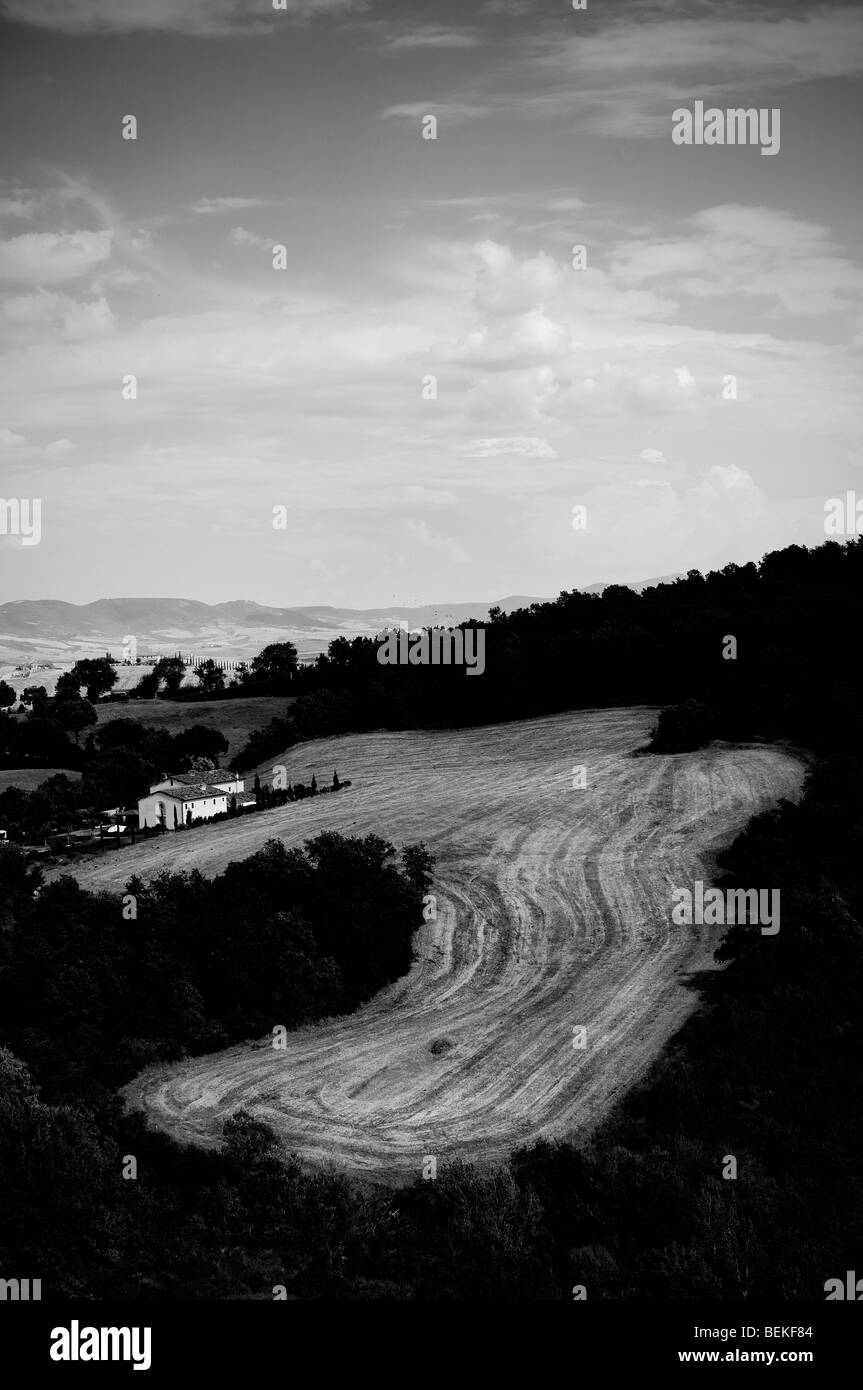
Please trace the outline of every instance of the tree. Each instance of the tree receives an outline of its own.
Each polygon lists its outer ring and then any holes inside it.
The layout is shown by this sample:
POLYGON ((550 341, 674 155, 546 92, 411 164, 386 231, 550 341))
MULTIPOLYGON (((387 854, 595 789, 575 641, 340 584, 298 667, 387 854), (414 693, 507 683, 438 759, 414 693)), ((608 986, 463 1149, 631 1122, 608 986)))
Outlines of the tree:
POLYGON ((16 701, 16 693, 14 689, 4 681, 0 681, 0 708, 10 707, 16 701))
POLYGON ((55 685, 55 699, 59 701, 65 699, 74 699, 80 697, 81 683, 72 669, 70 671, 61 673, 55 685))
POLYGON ((334 768, 332 783, 332 787, 334 791, 339 790, 341 785, 338 778, 337 772, 334 768))
POLYGON ((79 698, 67 698, 57 703, 54 710, 54 716, 63 729, 74 734, 77 743, 79 739, 80 732, 86 727, 97 724, 97 716, 96 711, 91 701, 79 698))
POLYGON ((203 725, 197 724, 178 733, 174 739, 174 752, 177 758, 181 760, 197 756, 211 760, 212 766, 218 766, 220 758, 227 754, 229 745, 223 734, 217 729, 203 725))
POLYGON ((197 775, 201 775, 202 780, 206 780, 206 774, 213 772, 215 769, 215 764, 209 758, 201 756, 194 756, 187 759, 187 763, 186 772, 197 775))
POLYGON ((101 749, 116 748, 141 749, 147 740, 148 732, 147 727, 136 720, 124 718, 117 718, 100 725, 95 735, 96 742, 101 749))
POLYGON ((317 795, 317 784, 315 775, 313 774, 310 786, 310 790, 312 795, 317 795))
POLYGON ((251 663, 251 678, 253 682, 290 682, 298 667, 297 649, 290 641, 267 645, 251 663))
POLYGON ((94 703, 102 695, 108 692, 117 683, 117 674, 111 661, 107 658, 81 659, 73 665, 70 671, 61 675, 58 679, 55 691, 57 699, 73 698, 79 695, 82 687, 86 689, 87 699, 94 703))
POLYGON ((43 685, 27 685, 21 692, 21 698, 25 705, 31 705, 35 706, 37 702, 41 704, 47 701, 47 692, 43 685))
POLYGON ((708 744, 716 735, 716 715, 714 709, 690 698, 682 704, 661 709, 657 722, 650 734, 650 747, 654 752, 675 752, 690 751, 708 744))
POLYGON ((225 677, 223 672, 212 659, 207 659, 194 668, 194 673, 199 682, 202 693, 206 696, 221 691, 225 688, 225 677))
POLYGON ((144 699, 155 699, 158 693, 159 685, 159 677, 154 670, 143 675, 138 682, 135 688, 135 694, 144 699))
POLYGON ((178 695, 186 669, 186 663, 178 656, 161 658, 156 664, 153 673, 159 683, 164 682, 166 695, 170 698, 178 695))

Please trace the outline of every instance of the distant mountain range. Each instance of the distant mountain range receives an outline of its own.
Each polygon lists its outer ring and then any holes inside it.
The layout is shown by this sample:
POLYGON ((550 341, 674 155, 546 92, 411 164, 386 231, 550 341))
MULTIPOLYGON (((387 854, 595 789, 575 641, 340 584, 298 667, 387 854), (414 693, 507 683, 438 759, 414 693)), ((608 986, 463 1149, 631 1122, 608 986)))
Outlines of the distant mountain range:
MULTIPOLYGON (((125 636, 135 636, 139 656, 171 654, 176 651, 226 660, 248 659, 269 642, 292 640, 305 659, 325 650, 336 636, 374 635, 386 627, 405 622, 412 628, 433 625, 452 625, 472 618, 487 620, 490 604, 481 602, 445 603, 409 607, 397 605, 366 609, 313 606, 274 608, 245 599, 215 604, 177 598, 113 598, 77 605, 59 600, 17 600, 0 605, 0 661, 17 663, 41 660, 68 661, 108 651, 119 657, 125 636)), ((506 612, 544 600, 526 596, 509 596, 496 604, 506 612)), ((651 579, 626 586, 638 591, 667 580, 651 579)), ((606 584, 586 587, 585 592, 602 592, 606 584)))

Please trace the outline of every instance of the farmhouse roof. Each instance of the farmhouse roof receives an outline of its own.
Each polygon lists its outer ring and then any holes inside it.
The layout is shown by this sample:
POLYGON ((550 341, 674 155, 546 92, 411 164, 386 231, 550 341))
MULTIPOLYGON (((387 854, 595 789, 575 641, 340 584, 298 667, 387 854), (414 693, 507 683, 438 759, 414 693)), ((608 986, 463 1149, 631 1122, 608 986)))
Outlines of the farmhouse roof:
POLYGON ((184 802, 216 797, 225 797, 229 794, 223 789, 212 784, 200 783, 193 786, 186 786, 165 789, 155 794, 184 802))
MULTIPOLYGON (((169 779, 182 785, 201 785, 201 772, 198 773, 190 773, 166 774, 165 780, 169 779)), ((225 769, 207 769, 206 774, 211 780, 209 785, 216 781, 235 780, 239 774, 225 769)))

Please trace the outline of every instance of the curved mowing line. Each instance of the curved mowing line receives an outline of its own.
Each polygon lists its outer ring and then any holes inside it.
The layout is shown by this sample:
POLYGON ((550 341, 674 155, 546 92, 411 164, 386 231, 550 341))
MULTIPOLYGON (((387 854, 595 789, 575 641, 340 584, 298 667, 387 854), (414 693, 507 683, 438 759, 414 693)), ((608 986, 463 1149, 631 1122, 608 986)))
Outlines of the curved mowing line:
POLYGON ((160 856, 138 871, 197 866, 210 874, 277 834, 293 844, 325 828, 351 833, 377 832, 398 844, 422 838, 437 856, 438 921, 419 926, 413 970, 356 1013, 290 1034, 285 1052, 242 1046, 142 1074, 124 1090, 129 1103, 143 1107, 151 1121, 182 1140, 216 1144, 225 1118, 241 1105, 270 1122, 292 1149, 311 1162, 332 1160, 347 1171, 398 1182, 420 1172, 424 1155, 499 1162, 515 1144, 587 1130, 635 1082, 697 1002, 684 977, 709 967, 721 930, 670 924, 671 887, 709 878, 712 855, 758 811, 799 793, 804 767, 790 752, 767 746, 725 747, 670 757, 633 758, 630 751, 644 743, 652 711, 606 709, 477 730, 355 736, 294 749, 282 759, 292 776, 334 764, 355 783, 347 794, 159 841, 160 856), (587 764, 588 788, 571 789, 571 767, 587 764), (572 1026, 587 1026, 587 1049, 573 1050, 572 1026))

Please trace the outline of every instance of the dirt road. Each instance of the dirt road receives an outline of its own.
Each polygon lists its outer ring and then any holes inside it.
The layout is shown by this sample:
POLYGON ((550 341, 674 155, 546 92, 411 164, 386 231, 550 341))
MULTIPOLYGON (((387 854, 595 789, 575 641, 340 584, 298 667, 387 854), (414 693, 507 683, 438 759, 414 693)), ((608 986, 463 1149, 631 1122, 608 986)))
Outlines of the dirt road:
MULTIPOLYGON (((639 1076, 698 1001, 687 977, 709 966, 721 929, 670 924, 671 888, 710 879, 712 855, 757 811, 799 792, 804 767, 790 752, 766 746, 720 747, 685 755, 633 757, 655 715, 644 710, 578 712, 481 730, 356 736, 301 746, 284 759, 293 780, 330 776, 334 765, 354 782, 347 792, 142 846, 133 867, 145 877, 163 867, 198 867, 210 874, 274 836, 296 843, 324 828, 355 834, 373 830, 399 843, 423 839, 436 855, 437 921, 419 924, 416 963, 410 974, 355 1014, 289 1035, 285 1052, 246 1045, 145 1073, 126 1088, 127 1099, 175 1137, 214 1144, 225 1117, 242 1105, 268 1122, 308 1161, 332 1161, 348 1171, 395 1181, 418 1173, 426 1156, 497 1160, 515 1145, 537 1137, 585 1132, 639 1076), (587 788, 572 789, 575 764, 586 765, 587 788), (575 1028, 586 1028, 585 1047, 576 1046, 575 1028)), ((119 853, 80 875, 84 883, 119 889, 132 861, 119 853)))

